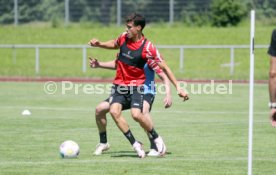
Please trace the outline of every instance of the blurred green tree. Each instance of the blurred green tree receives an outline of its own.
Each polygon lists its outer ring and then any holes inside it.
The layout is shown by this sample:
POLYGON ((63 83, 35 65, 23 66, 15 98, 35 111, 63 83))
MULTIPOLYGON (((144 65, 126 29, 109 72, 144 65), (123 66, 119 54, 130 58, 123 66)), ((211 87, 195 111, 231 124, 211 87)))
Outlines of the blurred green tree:
POLYGON ((246 7, 247 4, 238 0, 213 0, 211 4, 211 13, 212 25, 220 27, 233 26, 235 26, 239 24, 242 20, 244 18, 247 16, 248 10, 246 7))

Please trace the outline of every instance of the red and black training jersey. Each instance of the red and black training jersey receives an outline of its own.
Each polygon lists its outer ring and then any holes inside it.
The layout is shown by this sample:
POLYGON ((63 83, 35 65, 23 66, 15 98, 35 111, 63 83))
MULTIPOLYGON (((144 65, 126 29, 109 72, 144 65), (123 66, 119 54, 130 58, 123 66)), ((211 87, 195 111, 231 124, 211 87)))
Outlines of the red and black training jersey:
POLYGON ((115 41, 115 44, 119 46, 120 46, 120 52, 116 63, 117 65, 117 69, 115 78, 113 82, 113 83, 118 85, 133 86, 139 86, 143 84, 145 80, 145 76, 143 68, 146 63, 150 59, 152 63, 155 62, 161 62, 162 58, 159 53, 157 49, 153 46, 154 45, 143 36, 142 37, 142 38, 136 42, 131 41, 133 40, 128 39, 126 33, 122 33, 115 41))

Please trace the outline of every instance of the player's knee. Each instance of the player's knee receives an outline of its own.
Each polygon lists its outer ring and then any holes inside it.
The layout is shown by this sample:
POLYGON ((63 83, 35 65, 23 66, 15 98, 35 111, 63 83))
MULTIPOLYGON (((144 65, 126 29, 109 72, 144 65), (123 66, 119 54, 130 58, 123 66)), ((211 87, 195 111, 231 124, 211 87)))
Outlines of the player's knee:
POLYGON ((109 108, 110 107, 102 104, 101 104, 97 106, 95 110, 95 114, 97 118, 97 116, 105 115, 107 112, 108 114, 109 108))
POLYGON ((136 110, 137 111, 131 111, 132 116, 134 120, 138 122, 139 121, 141 120, 141 112, 136 110))
POLYGON ((117 109, 110 109, 110 111, 109 111, 112 117, 116 120, 118 117, 119 119, 120 113, 121 112, 117 110, 117 109))
POLYGON ((276 79, 276 71, 272 70, 270 70, 269 73, 269 77, 272 79, 276 79))
POLYGON ((98 116, 103 113, 104 110, 100 107, 102 106, 97 106, 95 110, 95 115, 98 116))

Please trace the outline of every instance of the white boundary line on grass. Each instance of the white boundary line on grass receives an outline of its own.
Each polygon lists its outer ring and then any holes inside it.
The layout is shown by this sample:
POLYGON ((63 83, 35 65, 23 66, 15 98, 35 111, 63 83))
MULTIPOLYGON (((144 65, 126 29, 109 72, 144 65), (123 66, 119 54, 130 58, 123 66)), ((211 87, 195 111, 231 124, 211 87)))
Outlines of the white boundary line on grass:
MULTIPOLYGON (((0 109, 18 109, 25 110, 23 109, 36 110, 44 110, 63 111, 82 111, 91 112, 95 110, 92 108, 77 108, 67 107, 69 108, 61 107, 48 107, 44 106, 40 107, 28 106, 0 106, 0 109)), ((183 114, 183 113, 202 114, 241 114, 248 114, 248 111, 244 110, 246 111, 195 111, 175 110, 166 109, 162 110, 154 110, 150 112, 155 113, 163 113, 164 111, 167 113, 179 113, 183 114)), ((254 113, 257 114, 261 115, 265 114, 269 115, 267 111, 260 111, 254 113)))
MULTIPOLYGON (((84 159, 84 160, 79 158, 75 159, 68 159, 62 160, 64 159, 49 161, 23 161, 25 160, 19 161, 0 161, 0 166, 11 165, 45 165, 60 164, 64 164, 66 160, 67 165, 68 164, 72 163, 74 164, 79 163, 77 164, 90 163, 100 163, 98 162, 105 163, 115 163, 122 162, 135 163, 139 162, 140 163, 147 163, 149 162, 156 163, 156 161, 167 161, 171 162, 172 160, 175 161, 193 161, 197 162, 199 161, 203 162, 208 161, 226 161, 224 162, 233 161, 247 161, 247 157, 225 157, 205 158, 188 158, 176 157, 170 156, 170 158, 161 158, 157 159, 153 158, 146 158, 144 162, 143 162, 138 161, 140 160, 139 158, 131 160, 130 159, 120 158, 114 158, 112 157, 104 160, 95 158, 93 159, 84 159)), ((255 158, 254 161, 265 161, 276 162, 276 158, 255 158)))

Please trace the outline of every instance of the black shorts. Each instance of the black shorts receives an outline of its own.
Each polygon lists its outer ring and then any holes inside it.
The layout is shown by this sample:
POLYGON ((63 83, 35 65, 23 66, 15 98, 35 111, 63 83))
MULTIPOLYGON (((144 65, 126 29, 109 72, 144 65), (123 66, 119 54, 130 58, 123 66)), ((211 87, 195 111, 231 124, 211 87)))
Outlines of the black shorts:
POLYGON ((143 97, 144 99, 143 92, 143 86, 133 86, 129 87, 125 86, 121 86, 115 85, 110 97, 109 99, 109 103, 112 105, 114 103, 119 103, 122 105, 123 109, 136 108, 138 108, 142 110, 143 106, 143 97))
POLYGON ((144 101, 147 101, 150 106, 149 112, 150 111, 151 111, 154 100, 154 97, 156 97, 152 94, 148 93, 149 94, 144 94, 144 101))
MULTIPOLYGON (((126 110, 130 109, 130 105, 128 104, 126 105, 122 105, 122 110, 126 110)), ((111 96, 108 97, 108 98, 103 101, 110 103, 111 101, 110 102, 111 96)))
MULTIPOLYGON (((153 94, 144 94, 143 100, 146 101, 147 101, 147 102, 150 106, 150 112, 152 108, 152 107, 155 97, 153 94)), ((123 106, 122 110, 126 110, 130 109, 130 105, 129 104, 127 105, 123 105, 123 106)), ((110 98, 111 96, 108 97, 108 98, 103 101, 110 103, 110 98)))
POLYGON ((276 57, 276 29, 274 29, 271 36, 271 42, 267 53, 272 56, 275 57, 276 57))

